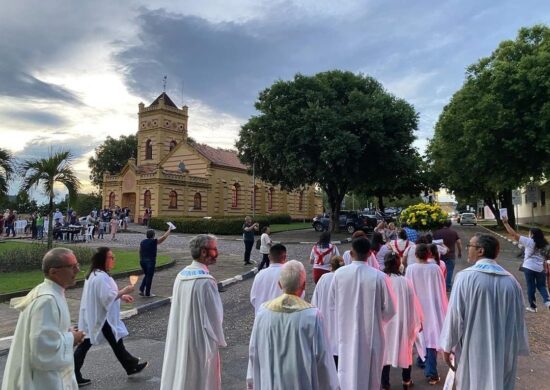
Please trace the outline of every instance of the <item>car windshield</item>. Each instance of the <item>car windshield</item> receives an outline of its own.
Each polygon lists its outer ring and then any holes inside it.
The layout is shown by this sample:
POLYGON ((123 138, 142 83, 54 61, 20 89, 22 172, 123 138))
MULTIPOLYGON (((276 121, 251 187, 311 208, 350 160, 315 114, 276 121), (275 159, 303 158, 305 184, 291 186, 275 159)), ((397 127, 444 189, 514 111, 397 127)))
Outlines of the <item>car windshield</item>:
POLYGON ((470 218, 474 217, 474 214, 470 213, 465 213, 461 216, 466 217, 470 217, 470 218))

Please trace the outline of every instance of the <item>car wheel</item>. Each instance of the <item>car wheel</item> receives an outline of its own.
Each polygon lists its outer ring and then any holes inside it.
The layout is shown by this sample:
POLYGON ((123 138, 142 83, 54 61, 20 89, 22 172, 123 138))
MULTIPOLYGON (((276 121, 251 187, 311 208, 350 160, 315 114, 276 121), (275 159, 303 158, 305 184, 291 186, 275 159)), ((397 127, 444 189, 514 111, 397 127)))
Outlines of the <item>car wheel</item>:
POLYGON ((318 222, 316 223, 315 223, 313 227, 314 227, 315 231, 320 232, 322 232, 324 230, 322 224, 318 222))
POLYGON ((349 224, 348 226, 347 224, 347 232, 351 234, 353 234, 355 231, 356 230, 354 225, 353 224, 349 224))

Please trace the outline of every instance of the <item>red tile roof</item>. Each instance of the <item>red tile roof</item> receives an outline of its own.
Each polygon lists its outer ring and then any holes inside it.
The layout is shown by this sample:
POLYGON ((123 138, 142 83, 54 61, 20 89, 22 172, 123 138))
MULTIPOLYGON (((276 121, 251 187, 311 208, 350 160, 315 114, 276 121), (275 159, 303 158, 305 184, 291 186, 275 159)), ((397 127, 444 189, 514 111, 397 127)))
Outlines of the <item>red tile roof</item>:
POLYGON ((237 155, 236 151, 211 147, 207 145, 194 143, 196 144, 191 145, 202 155, 206 158, 213 163, 217 165, 246 170, 248 167, 240 162, 237 155))

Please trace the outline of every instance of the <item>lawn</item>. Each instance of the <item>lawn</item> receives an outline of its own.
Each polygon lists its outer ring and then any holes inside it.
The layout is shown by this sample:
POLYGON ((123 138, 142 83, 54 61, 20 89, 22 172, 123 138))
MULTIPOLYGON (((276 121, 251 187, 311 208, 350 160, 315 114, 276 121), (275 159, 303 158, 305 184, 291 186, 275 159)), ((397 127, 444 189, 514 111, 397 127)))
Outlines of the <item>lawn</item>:
POLYGON ((304 222, 306 223, 299 222, 295 222, 297 223, 285 224, 272 224, 270 225, 270 229, 271 233, 283 232, 284 231, 299 230, 308 229, 312 228, 312 223, 310 222, 304 222))
MULTIPOLYGON (((43 273, 39 270, 34 271, 0 273, 0 293, 5 293, 32 288, 41 282, 44 278, 43 273)), ((125 272, 135 270, 140 270, 138 251, 134 251, 113 249, 116 259, 115 267, 112 272, 113 275, 120 272, 125 272)), ((19 246, 28 244, 13 242, 0 243, 0 256, 2 250, 15 248, 19 246)), ((167 255, 163 255, 159 254, 157 258, 157 265, 165 264, 171 261, 171 257, 167 255)), ((83 279, 89 268, 85 265, 76 279, 83 279)))

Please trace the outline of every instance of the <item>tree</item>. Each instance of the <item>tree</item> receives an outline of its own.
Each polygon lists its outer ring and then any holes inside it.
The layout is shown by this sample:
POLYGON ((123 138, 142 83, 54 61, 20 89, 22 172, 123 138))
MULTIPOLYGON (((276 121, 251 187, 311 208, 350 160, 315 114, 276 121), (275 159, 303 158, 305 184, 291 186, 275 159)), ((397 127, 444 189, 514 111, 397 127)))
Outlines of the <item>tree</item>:
POLYGON ((6 195, 8 191, 8 184, 14 171, 13 164, 13 158, 10 152, 4 149, 0 148, 0 198, 6 195))
POLYGON ((256 174, 266 181, 279 185, 285 189, 290 190, 317 183, 326 193, 331 211, 331 227, 336 228, 342 200, 347 192, 356 189, 362 182, 376 177, 394 155, 390 149, 395 146, 394 138, 399 138, 404 145, 409 145, 414 138, 412 134, 417 125, 417 115, 412 106, 386 92, 380 83, 371 77, 335 70, 310 76, 296 75, 292 81, 277 81, 272 86, 261 92, 255 106, 261 115, 254 116, 242 127, 237 145, 240 159, 250 166, 255 165, 256 174))
POLYGON ((106 140, 95 149, 95 156, 90 157, 88 161, 88 165, 91 171, 90 176, 92 183, 101 189, 103 181, 103 173, 108 172, 117 173, 125 166, 129 158, 137 156, 137 139, 136 135, 132 135, 126 136, 122 135, 117 139, 108 136, 106 140))
POLYGON ((510 190, 549 176, 550 170, 550 82, 550 28, 538 25, 531 28, 521 28, 515 41, 503 41, 490 57, 481 60, 467 69, 467 78, 462 88, 456 92, 451 101, 444 109, 436 126, 435 133, 429 147, 429 152, 434 165, 444 179, 446 186, 459 195, 465 197, 474 194, 485 200, 499 222, 498 201, 507 208, 512 224, 515 218, 510 190))
POLYGON ((53 235, 53 222, 54 186, 59 183, 67 188, 71 200, 75 200, 80 184, 71 165, 72 157, 70 151, 61 151, 59 152, 50 152, 50 156, 47 158, 28 160, 24 161, 21 168, 23 179, 22 191, 28 191, 32 188, 41 186, 44 193, 49 197, 48 210, 49 219, 48 234, 48 249, 52 247, 53 235))
POLYGON ((88 194, 78 194, 76 201, 73 208, 77 215, 84 216, 88 215, 94 208, 100 211, 102 203, 102 196, 97 193, 92 193, 88 194))

